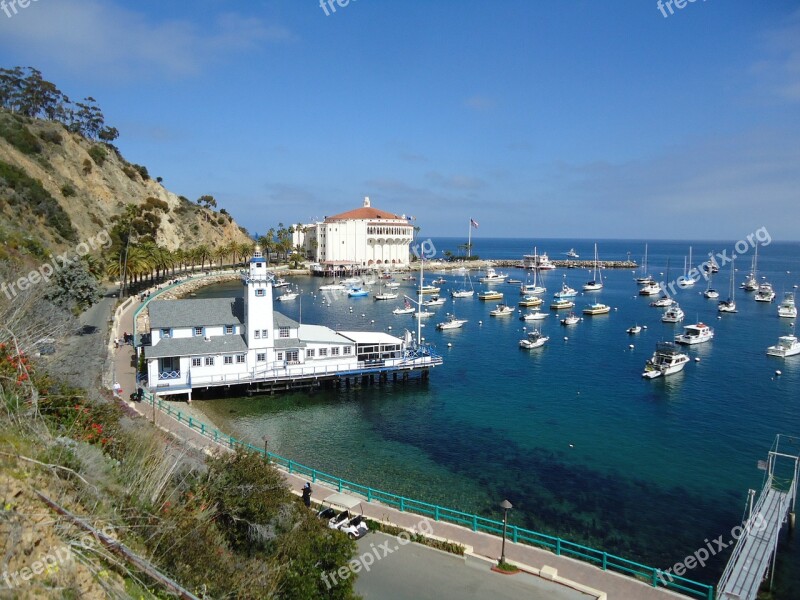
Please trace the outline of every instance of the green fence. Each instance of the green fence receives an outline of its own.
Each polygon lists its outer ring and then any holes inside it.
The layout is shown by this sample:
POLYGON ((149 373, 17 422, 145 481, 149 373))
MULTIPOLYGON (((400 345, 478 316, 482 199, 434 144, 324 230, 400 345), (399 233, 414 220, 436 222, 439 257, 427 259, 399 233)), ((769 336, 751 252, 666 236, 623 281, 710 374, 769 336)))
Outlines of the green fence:
MULTIPOLYGON (((559 556, 574 558, 594 565, 605 571, 610 571, 633 577, 654 587, 661 587, 693 597, 708 600, 714 600, 714 587, 669 573, 620 557, 556 537, 511 525, 507 529, 508 539, 516 543, 523 543, 548 550, 559 556)), ((337 490, 358 494, 369 502, 376 501, 399 510, 429 517, 436 521, 451 523, 470 528, 474 531, 501 535, 503 522, 405 497, 345 480, 299 463, 268 451, 267 456, 269 460, 289 473, 301 476, 311 481, 326 484, 337 490)), ((183 414, 159 399, 156 404, 157 408, 211 440, 232 449, 241 448, 264 455, 266 450, 236 439, 183 414)), ((150 393, 145 393, 145 401, 152 406, 154 398, 150 393)))

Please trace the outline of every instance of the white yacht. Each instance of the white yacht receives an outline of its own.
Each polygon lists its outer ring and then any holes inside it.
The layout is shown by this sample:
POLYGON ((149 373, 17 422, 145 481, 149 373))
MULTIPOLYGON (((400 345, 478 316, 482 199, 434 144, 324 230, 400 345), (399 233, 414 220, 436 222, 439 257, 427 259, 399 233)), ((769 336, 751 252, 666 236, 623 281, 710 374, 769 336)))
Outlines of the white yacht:
POLYGON ((651 279, 651 280, 643 285, 640 289, 638 293, 643 296, 654 295, 658 294, 661 290, 660 285, 655 281, 651 279))
POLYGON ((635 335, 641 332, 642 331, 642 327, 637 324, 637 325, 630 327, 626 330, 627 333, 631 335, 635 335))
POLYGON ((478 279, 482 283, 503 283, 508 278, 508 274, 497 273, 495 269, 491 267, 487 267, 486 271, 486 275, 478 279))
POLYGON ((776 295, 772 286, 769 282, 765 281, 759 285, 758 290, 754 298, 756 301, 763 302, 772 302, 775 298, 776 295))
POLYGON ((386 287, 390 289, 397 289, 400 287, 400 283, 392 280, 386 283, 385 286, 386 287))
POLYGON ((484 301, 502 299, 503 297, 503 293, 495 290, 486 290, 479 293, 478 296, 479 299, 484 301))
POLYGON ((518 304, 521 307, 534 307, 539 306, 543 304, 543 300, 537 296, 524 296, 518 304))
POLYGON ((536 296, 546 294, 546 287, 544 287, 538 279, 538 270, 533 270, 533 279, 532 283, 526 283, 520 286, 520 294, 524 296, 528 295, 532 295, 536 296))
POLYGON ((394 292, 382 292, 374 296, 374 300, 378 301, 381 300, 392 300, 398 298, 398 293, 394 292))
POLYGON ((397 308, 392 311, 394 315, 399 315, 410 314, 415 312, 414 308, 408 299, 406 299, 403 308, 397 308))
POLYGON ((452 289, 450 293, 451 298, 466 298, 474 296, 474 287, 466 269, 464 271, 464 280, 461 288, 457 289, 452 289), (467 283, 469 283, 469 287, 467 287, 467 283))
POLYGON ((731 261, 730 286, 728 299, 718 302, 718 311, 728 313, 736 313, 737 311, 735 299, 734 269, 734 261, 731 261))
POLYGON ((571 259, 578 259, 580 255, 576 252, 574 248, 571 248, 566 254, 567 257, 571 259))
POLYGON ((541 334, 538 329, 533 329, 535 330, 527 334, 527 338, 519 341, 519 347, 526 349, 532 349, 542 347, 550 338, 541 334))
POLYGON ((542 312, 537 308, 522 315, 519 319, 526 321, 531 321, 542 320, 548 317, 549 313, 542 312))
POLYGON ((602 274, 599 269, 599 265, 597 248, 597 244, 595 242, 594 249, 594 266, 593 279, 584 284, 582 288, 585 291, 595 291, 603 288, 602 274))
POLYGON ((550 304, 550 308, 554 310, 570 309, 574 308, 575 304, 572 300, 566 299, 560 299, 556 300, 550 304))
POLYGON ((672 306, 675 302, 673 299, 665 294, 663 295, 657 300, 650 303, 650 307, 667 307, 672 306))
POLYGON ((800 341, 796 336, 790 335, 780 337, 777 344, 767 348, 767 355, 786 358, 786 357, 800 354, 800 341))
POLYGON ((685 319, 685 314, 676 301, 664 314, 661 318, 662 322, 669 323, 676 323, 681 322, 685 319))
POLYGON ((688 355, 681 352, 677 345, 671 342, 659 342, 653 356, 647 362, 642 376, 649 379, 670 375, 681 371, 690 360, 688 355))
POLYGON ((567 317, 560 321, 562 325, 567 326, 573 325, 579 323, 580 318, 572 312, 570 312, 567 317))
POLYGON ((523 255, 523 265, 525 269, 548 270, 554 270, 556 267, 550 260, 546 253, 538 254, 536 247, 534 250, 534 254, 530 255, 523 255))
POLYGON ((692 345, 710 341, 714 336, 714 331, 702 322, 696 324, 684 326, 684 333, 675 336, 675 342, 681 344, 688 345, 692 345))
POLYGON ((278 288, 287 287, 290 285, 288 281, 286 279, 282 278, 276 278, 273 284, 273 288, 278 288))
POLYGON ((288 291, 276 297, 275 300, 283 302, 288 301, 296 299, 300 294, 296 292, 290 292, 288 291))
POLYGON ((431 311, 423 310, 421 310, 416 312, 415 311, 414 316, 418 319, 422 319, 432 317, 435 313, 431 311))
POLYGON ((793 292, 786 292, 783 299, 778 308, 778 316, 784 318, 796 318, 798 313, 793 292))
POLYGON ((560 291, 554 294, 554 298, 559 299, 571 299, 576 297, 578 292, 574 289, 569 286, 566 282, 562 282, 562 287, 560 291))
POLYGON ((437 324, 436 328, 439 330, 447 330, 461 328, 464 324, 468 322, 466 319, 457 319, 454 314, 448 314, 446 321, 437 324))
POLYGON ((342 291, 346 289, 346 286, 342 284, 333 282, 335 283, 326 284, 319 287, 319 291, 342 291))
POLYGON ((423 306, 440 306, 445 304, 445 299, 441 297, 437 296, 433 296, 431 299, 423 301, 423 306))
POLYGON ((420 292, 422 295, 437 294, 440 292, 440 287, 428 284, 420 286, 420 292))
POLYGON ((509 316, 515 314, 515 309, 512 307, 502 303, 497 305, 495 309, 491 310, 489 314, 496 317, 499 316, 509 316))

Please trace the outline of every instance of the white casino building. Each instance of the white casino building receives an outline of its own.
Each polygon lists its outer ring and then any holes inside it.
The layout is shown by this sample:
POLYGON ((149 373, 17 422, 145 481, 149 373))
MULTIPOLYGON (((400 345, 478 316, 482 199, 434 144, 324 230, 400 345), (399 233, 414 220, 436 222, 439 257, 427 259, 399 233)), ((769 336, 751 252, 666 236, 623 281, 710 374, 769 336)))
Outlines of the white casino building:
POLYGON ((324 326, 298 323, 273 309, 273 275, 268 272, 261 250, 257 247, 242 280, 246 290, 243 298, 153 300, 148 306, 150 345, 143 347, 147 365, 148 389, 156 395, 188 394, 190 401, 192 390, 224 386, 246 386, 261 391, 278 388, 304 387, 325 381, 377 375, 384 378, 390 373, 420 370, 426 377, 428 369, 442 364, 442 359, 427 347, 415 344, 408 332, 404 340, 381 332, 336 331, 324 326))
POLYGON ((371 206, 370 199, 366 196, 362 207, 329 217, 320 222, 304 226, 302 231, 295 234, 294 245, 301 244, 306 250, 308 256, 323 266, 335 266, 347 264, 363 267, 407 267, 409 263, 409 246, 413 240, 413 227, 405 216, 397 215, 371 206))

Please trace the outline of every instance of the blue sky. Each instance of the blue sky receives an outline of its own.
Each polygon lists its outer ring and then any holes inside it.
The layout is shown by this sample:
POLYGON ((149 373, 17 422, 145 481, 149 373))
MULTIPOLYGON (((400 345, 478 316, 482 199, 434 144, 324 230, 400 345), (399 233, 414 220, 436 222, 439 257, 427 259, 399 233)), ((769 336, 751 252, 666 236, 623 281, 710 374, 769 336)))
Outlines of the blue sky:
POLYGON ((33 65, 75 100, 92 94, 121 133, 118 145, 129 160, 146 165, 170 190, 193 199, 210 193, 251 231, 262 231, 277 223, 304 222, 359 206, 367 194, 378 207, 414 216, 426 235, 465 235, 470 216, 480 223, 479 236, 591 238, 738 239, 764 225, 776 239, 800 239, 800 4, 796 1, 696 0, 665 19, 653 0, 547 2, 509 1, 354 0, 327 16, 316 0, 162 2, 147 0, 38 0, 9 17, 0 11, 0 48, 3 66, 33 65))

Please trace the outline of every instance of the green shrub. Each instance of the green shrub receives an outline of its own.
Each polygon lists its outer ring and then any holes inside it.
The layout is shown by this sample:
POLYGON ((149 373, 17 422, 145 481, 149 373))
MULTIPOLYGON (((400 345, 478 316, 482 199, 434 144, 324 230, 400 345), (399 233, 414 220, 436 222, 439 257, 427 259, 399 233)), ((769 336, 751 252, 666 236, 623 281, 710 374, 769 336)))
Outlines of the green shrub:
POLYGON ((150 178, 149 175, 147 168, 144 166, 136 164, 132 165, 140 175, 142 179, 142 180, 146 181, 150 178))
POLYGON ((13 146, 23 153, 29 155, 34 155, 42 152, 42 147, 37 138, 31 133, 29 129, 18 120, 10 117, 9 115, 2 115, 0 118, 0 137, 4 138, 13 146))
POLYGON ((134 181, 136 180, 137 173, 136 169, 131 166, 127 165, 122 168, 123 173, 130 179, 134 181))
POLYGON ((88 159, 84 159, 82 164, 82 168, 84 175, 87 175, 92 172, 92 162, 88 159))
POLYGON ((53 129, 50 129, 39 132, 39 137, 44 141, 50 143, 59 145, 62 143, 63 139, 61 135, 57 130, 53 129))
POLYGON ((64 197, 71 197, 76 195, 76 190, 71 184, 67 183, 60 187, 61 192, 64 197))
POLYGON ((88 150, 88 154, 92 159, 98 166, 102 166, 106 160, 107 154, 107 150, 103 146, 99 144, 95 144, 88 150))
POLYGON ((4 186, 14 191, 14 197, 9 198, 9 203, 25 206, 51 226, 64 240, 73 241, 77 239, 77 234, 68 215, 42 185, 40 181, 30 177, 22 170, 9 164, 0 161, 0 187, 4 186))

